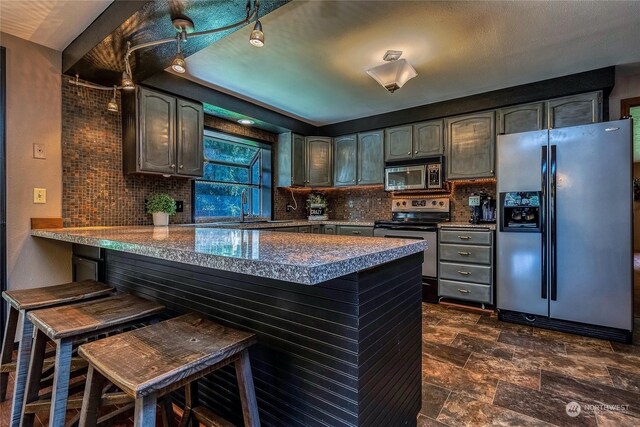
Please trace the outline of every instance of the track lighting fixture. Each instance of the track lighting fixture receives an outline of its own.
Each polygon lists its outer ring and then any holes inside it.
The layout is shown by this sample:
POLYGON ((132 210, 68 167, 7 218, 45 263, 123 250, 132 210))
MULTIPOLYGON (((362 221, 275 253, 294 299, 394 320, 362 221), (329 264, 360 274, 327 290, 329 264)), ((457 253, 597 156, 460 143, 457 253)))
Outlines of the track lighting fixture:
POLYGON ((241 21, 222 27, 196 32, 194 32, 195 28, 193 21, 185 16, 176 17, 172 21, 173 26, 177 32, 175 37, 168 38, 147 42, 132 46, 130 42, 127 42, 127 50, 124 58, 125 66, 122 81, 122 88, 126 90, 134 89, 135 86, 132 80, 132 75, 130 63, 130 57, 133 52, 139 49, 150 47, 172 42, 176 42, 178 47, 178 51, 171 64, 171 68, 176 72, 181 74, 186 72, 186 64, 184 56, 181 50, 181 43, 186 42, 189 38, 198 37, 229 30, 244 25, 248 24, 256 17, 256 22, 250 36, 250 43, 255 46, 260 47, 264 46, 264 35, 261 22, 257 19, 260 5, 260 0, 253 0, 253 8, 251 5, 251 0, 246 3, 246 17, 241 21))
POLYGON ((178 38, 177 43, 177 52, 172 62, 171 68, 176 72, 182 74, 186 72, 186 63, 180 47, 182 39, 178 38))
POLYGON ((118 112, 119 110, 117 102, 117 86, 114 85, 113 90, 113 95, 112 99, 108 102, 107 106, 107 110, 113 112, 118 112))

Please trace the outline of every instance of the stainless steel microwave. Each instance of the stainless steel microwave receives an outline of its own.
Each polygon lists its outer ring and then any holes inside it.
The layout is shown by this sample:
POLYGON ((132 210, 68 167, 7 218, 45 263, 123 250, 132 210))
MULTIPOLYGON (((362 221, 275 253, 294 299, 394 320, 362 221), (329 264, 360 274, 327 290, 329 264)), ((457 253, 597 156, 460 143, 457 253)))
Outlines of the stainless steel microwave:
POLYGON ((442 163, 429 163, 421 165, 413 165, 389 167, 385 168, 385 191, 391 191, 419 190, 430 189, 442 189, 442 163))
POLYGON ((426 165, 413 165, 411 166, 407 166, 389 167, 385 168, 385 191, 421 190, 422 189, 426 189, 426 165))

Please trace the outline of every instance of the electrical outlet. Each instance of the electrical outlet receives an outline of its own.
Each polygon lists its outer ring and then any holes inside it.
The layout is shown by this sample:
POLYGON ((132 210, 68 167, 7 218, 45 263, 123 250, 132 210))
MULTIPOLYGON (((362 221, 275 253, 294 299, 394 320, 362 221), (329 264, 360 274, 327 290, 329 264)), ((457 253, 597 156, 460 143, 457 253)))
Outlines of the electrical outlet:
POLYGON ((34 143, 33 146, 33 158, 36 159, 46 159, 45 145, 44 144, 34 143))
POLYGON ((34 188, 33 193, 33 203, 39 204, 43 204, 46 203, 46 189, 44 188, 34 188))
POLYGON ((179 213, 183 212, 184 210, 184 206, 183 201, 177 201, 175 202, 176 206, 176 212, 179 213))
POLYGON ((286 212, 291 212, 293 208, 293 206, 289 204, 287 204, 286 207, 286 212))

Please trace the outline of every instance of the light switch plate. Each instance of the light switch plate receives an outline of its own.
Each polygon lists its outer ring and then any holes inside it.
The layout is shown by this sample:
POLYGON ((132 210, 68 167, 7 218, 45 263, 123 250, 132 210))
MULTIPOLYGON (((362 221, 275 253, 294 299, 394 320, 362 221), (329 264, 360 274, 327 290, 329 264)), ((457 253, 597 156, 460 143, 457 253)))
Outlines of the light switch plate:
POLYGON ((46 155, 45 146, 44 144, 34 143, 33 146, 33 158, 38 159, 46 159, 46 155))
POLYGON ((44 188, 34 188, 33 197, 33 203, 39 204, 43 204, 46 203, 46 189, 44 188))

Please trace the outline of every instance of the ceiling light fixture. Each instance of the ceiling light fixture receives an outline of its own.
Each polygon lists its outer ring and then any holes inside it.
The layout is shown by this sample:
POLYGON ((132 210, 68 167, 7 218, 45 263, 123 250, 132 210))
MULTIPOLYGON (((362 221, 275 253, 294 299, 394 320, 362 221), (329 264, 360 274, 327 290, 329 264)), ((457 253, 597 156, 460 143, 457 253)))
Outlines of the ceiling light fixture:
POLYGON ((417 76, 415 69, 404 59, 399 59, 403 51, 398 51, 388 50, 383 57, 386 63, 367 70, 367 73, 386 89, 392 93, 403 86, 409 80, 417 76))
MULTIPOLYGON (((130 42, 127 42, 127 50, 124 58, 125 66, 125 71, 123 72, 122 85, 123 89, 131 89, 135 88, 131 73, 130 58, 131 54, 137 50, 162 44, 173 42, 177 42, 178 46, 178 53, 174 58, 171 65, 172 69, 180 74, 186 72, 186 63, 180 48, 181 42, 186 42, 188 38, 198 37, 229 30, 244 25, 248 24, 255 18, 257 19, 260 4, 260 0, 253 0, 253 8, 251 5, 251 0, 248 0, 246 6, 246 18, 240 21, 226 26, 198 32, 194 32, 195 26, 192 20, 184 16, 173 18, 172 23, 177 32, 175 37, 161 39, 147 42, 132 46, 130 42)), ((262 25, 258 19, 250 36, 250 43, 255 46, 262 46, 264 43, 264 35, 262 31, 262 25)))
POLYGON ((107 106, 107 110, 113 112, 118 112, 119 110, 117 100, 117 86, 113 85, 113 95, 112 99, 108 102, 107 106))
POLYGON ((244 119, 239 119, 238 122, 239 123, 243 125, 251 125, 255 124, 255 121, 250 119, 242 118, 244 119))

